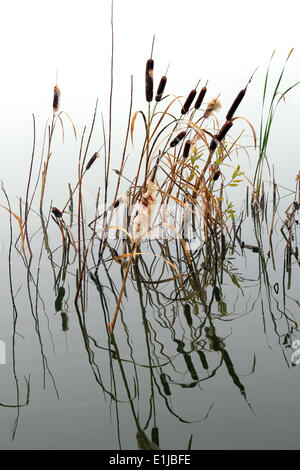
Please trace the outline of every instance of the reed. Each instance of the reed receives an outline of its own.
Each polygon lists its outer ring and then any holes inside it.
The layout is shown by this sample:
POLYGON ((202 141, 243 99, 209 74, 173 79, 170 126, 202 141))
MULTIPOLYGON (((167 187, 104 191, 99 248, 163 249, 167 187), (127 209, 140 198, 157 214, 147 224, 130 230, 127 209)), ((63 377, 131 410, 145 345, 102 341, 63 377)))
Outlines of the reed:
POLYGON ((59 88, 56 84, 54 87, 53 104, 53 112, 56 113, 58 112, 60 105, 60 97, 61 93, 59 88))
POLYGON ((161 81, 160 79, 159 85, 157 89, 155 100, 156 102, 160 102, 162 98, 166 85, 167 81, 167 77, 166 76, 162 76, 161 81))
POLYGON ((153 99, 153 77, 154 61, 153 59, 149 59, 146 64, 145 79, 145 85, 146 101, 150 103, 153 99))
POLYGON ((180 143, 179 142, 183 140, 186 135, 186 133, 187 132, 183 131, 181 132, 170 142, 170 146, 171 148, 176 146, 180 143))
POLYGON ((186 114, 189 110, 191 105, 194 100, 195 96, 196 96, 197 92, 194 88, 189 94, 186 100, 183 105, 181 110, 181 114, 186 114))
POLYGON ((207 92, 207 88, 205 85, 200 91, 195 103, 194 107, 196 110, 200 108, 207 92))

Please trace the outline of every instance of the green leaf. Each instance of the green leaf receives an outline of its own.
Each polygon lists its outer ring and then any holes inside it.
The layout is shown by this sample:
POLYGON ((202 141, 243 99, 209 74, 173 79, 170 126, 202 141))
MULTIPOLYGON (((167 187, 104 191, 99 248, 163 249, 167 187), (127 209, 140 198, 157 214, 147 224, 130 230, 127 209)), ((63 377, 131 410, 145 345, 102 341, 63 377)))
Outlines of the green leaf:
POLYGON ((233 284, 240 288, 240 285, 235 275, 233 274, 231 275, 231 279, 233 283, 233 284))

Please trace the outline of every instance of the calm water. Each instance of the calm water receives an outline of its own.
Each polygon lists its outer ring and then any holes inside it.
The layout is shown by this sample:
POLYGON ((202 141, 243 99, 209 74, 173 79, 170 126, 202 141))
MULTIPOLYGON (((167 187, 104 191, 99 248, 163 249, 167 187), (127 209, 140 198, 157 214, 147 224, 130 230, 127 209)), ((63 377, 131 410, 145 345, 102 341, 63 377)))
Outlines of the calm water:
MULTIPOLYGON (((121 268, 117 262, 99 271, 99 285, 89 278, 84 282, 85 296, 74 306, 76 264, 71 246, 68 265, 63 257, 54 222, 50 222, 48 230, 50 253, 43 247, 39 261, 43 232, 39 230, 32 241, 34 256, 29 274, 18 252, 13 248, 11 264, 15 312, 12 306, 8 277, 9 226, 1 226, 1 297, 0 336, 7 344, 7 364, 0 366, 1 387, 0 440, 2 449, 134 449, 151 439, 163 449, 186 449, 192 434, 192 449, 299 449, 300 423, 299 406, 300 366, 292 366, 292 342, 299 339, 299 267, 293 263, 290 289, 283 270, 284 246, 278 225, 273 241, 276 264, 276 271, 267 255, 269 250, 267 230, 263 227, 261 235, 250 219, 242 228, 241 239, 246 243, 263 247, 259 253, 237 246, 233 252, 228 252, 224 262, 222 297, 213 287, 216 283, 212 259, 193 253, 193 267, 189 268, 181 252, 176 252, 175 245, 170 244, 170 249, 182 275, 183 287, 171 268, 164 268, 161 260, 147 255, 130 273, 114 337, 111 341, 107 332, 107 318, 114 313, 117 292, 121 284, 121 268), (64 299, 59 299, 59 287, 65 287, 64 299)), ((151 249, 145 245, 144 251, 151 249)))

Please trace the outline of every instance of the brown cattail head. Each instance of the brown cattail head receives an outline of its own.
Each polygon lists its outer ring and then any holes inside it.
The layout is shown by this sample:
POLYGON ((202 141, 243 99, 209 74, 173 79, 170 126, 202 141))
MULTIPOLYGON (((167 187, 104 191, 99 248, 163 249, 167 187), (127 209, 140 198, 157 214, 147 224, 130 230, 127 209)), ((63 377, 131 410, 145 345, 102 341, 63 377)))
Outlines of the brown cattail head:
POLYGON ((206 86, 204 86, 200 91, 200 92, 194 106, 195 109, 199 109, 201 105, 206 94, 207 90, 206 86))
POLYGON ((204 118, 208 118, 212 112, 219 110, 221 108, 221 104, 220 100, 216 97, 217 98, 214 98, 208 103, 207 108, 204 114, 204 118))
POLYGON ((60 97, 61 93, 59 88, 56 84, 54 87, 53 105, 53 111, 56 112, 59 110, 60 102, 60 97))
POLYGON ((218 142, 214 139, 213 138, 210 144, 210 147, 209 148, 210 152, 214 152, 216 149, 218 145, 218 142))
POLYGON ((197 93, 195 89, 193 89, 189 94, 181 110, 181 114, 186 114, 188 111, 197 93))
POLYGON ((225 137, 228 131, 229 131, 233 124, 232 121, 226 121, 226 122, 222 127, 218 133, 218 134, 215 135, 210 144, 210 151, 213 152, 217 147, 219 142, 221 142, 225 137))
POLYGON ((52 207, 51 211, 56 218, 62 218, 63 214, 62 213, 58 208, 54 207, 52 207))
POLYGON ((146 92, 146 98, 147 102, 151 102, 153 98, 153 73, 154 63, 153 59, 149 59, 146 64, 145 82, 146 92))
POLYGON ((214 181, 218 180, 219 177, 221 173, 220 170, 216 170, 214 173, 213 178, 214 181))
POLYGON ((246 91, 246 89, 244 89, 240 91, 233 103, 228 112, 226 116, 227 121, 231 120, 236 110, 240 104, 245 95, 246 91))
POLYGON ((88 162, 86 166, 86 171, 89 170, 95 161, 99 156, 99 153, 97 152, 95 152, 92 156, 88 162))
POLYGON ((188 157, 191 146, 191 141, 189 140, 187 140, 184 147, 183 154, 183 158, 186 159, 188 157))
POLYGON ((172 141, 171 140, 170 147, 174 147, 185 137, 186 133, 187 132, 184 131, 180 132, 172 141))
POLYGON ((157 89, 156 97, 155 98, 156 102, 157 102, 161 101, 163 93, 164 93, 165 85, 166 87, 167 77, 163 75, 160 81, 159 85, 157 89))
POLYGON ((225 137, 228 132, 232 126, 233 124, 233 122, 229 120, 227 120, 220 130, 216 137, 219 140, 217 141, 222 141, 225 137))

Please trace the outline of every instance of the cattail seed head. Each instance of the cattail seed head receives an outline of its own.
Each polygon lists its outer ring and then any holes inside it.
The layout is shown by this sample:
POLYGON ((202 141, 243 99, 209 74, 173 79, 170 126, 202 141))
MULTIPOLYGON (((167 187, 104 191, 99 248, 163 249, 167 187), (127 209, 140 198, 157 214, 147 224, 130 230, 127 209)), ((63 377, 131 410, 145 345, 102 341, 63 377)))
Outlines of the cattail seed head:
POLYGON ((207 90, 206 86, 204 86, 200 91, 200 92, 194 106, 195 109, 199 109, 201 105, 206 94, 207 90))
POLYGON ((149 59, 146 64, 145 82, 146 92, 146 98, 147 102, 151 102, 153 98, 153 73, 154 63, 153 59, 149 59))
POLYGON ((214 139, 212 139, 212 140, 209 147, 210 152, 214 152, 216 149, 218 145, 218 142, 214 139))
POLYGON ((196 95, 196 90, 192 90, 189 94, 181 110, 181 114, 186 114, 188 111, 196 95))
POLYGON ((213 180, 215 181, 218 180, 219 177, 221 173, 220 170, 216 170, 213 176, 213 180))
POLYGON ((219 140, 217 141, 222 141, 225 137, 228 132, 232 126, 233 124, 233 122, 229 120, 227 120, 220 130, 216 137, 219 140))
POLYGON ((171 140, 170 147, 174 147, 185 137, 186 133, 187 132, 184 131, 180 132, 172 141, 171 140))
POLYGON ((221 108, 221 104, 220 100, 216 97, 217 98, 214 98, 208 103, 207 108, 204 114, 204 117, 207 118, 209 117, 211 113, 220 109, 221 108))
POLYGON ((51 211, 56 218, 62 218, 63 214, 62 213, 58 208, 54 207, 52 207, 51 211))
POLYGON ((120 205, 121 199, 117 199, 119 200, 116 200, 113 206, 114 210, 116 208, 120 205))
POLYGON ((189 140, 187 140, 184 147, 183 153, 183 157, 185 160, 188 156, 190 151, 191 145, 191 141, 189 140))
POLYGON ((245 95, 246 91, 246 89, 242 90, 241 90, 235 99, 226 116, 227 121, 231 120, 236 110, 240 104, 245 95))
POLYGON ((163 75, 160 81, 159 85, 157 89, 156 97, 155 98, 156 102, 157 102, 161 101, 164 90, 166 85, 167 79, 167 77, 163 75))
POLYGON ((86 166, 86 171, 89 170, 95 161, 99 156, 99 153, 97 152, 95 152, 88 162, 86 166))
POLYGON ((217 134, 215 135, 210 144, 210 151, 213 152, 217 147, 219 142, 221 142, 225 137, 228 131, 229 131, 233 124, 232 121, 226 121, 225 123, 217 134))
POLYGON ((53 111, 56 112, 59 110, 60 102, 60 97, 61 93, 59 88, 56 84, 56 86, 54 86, 53 106, 53 111))

